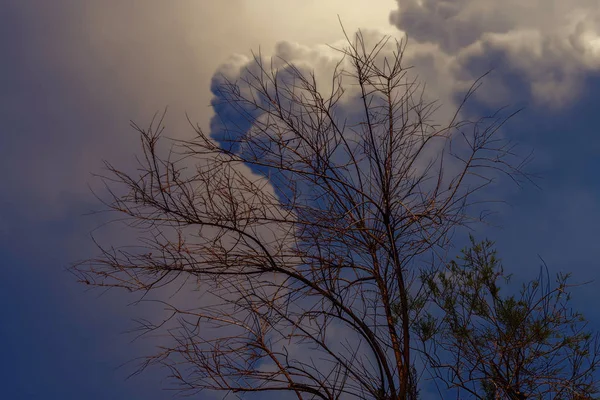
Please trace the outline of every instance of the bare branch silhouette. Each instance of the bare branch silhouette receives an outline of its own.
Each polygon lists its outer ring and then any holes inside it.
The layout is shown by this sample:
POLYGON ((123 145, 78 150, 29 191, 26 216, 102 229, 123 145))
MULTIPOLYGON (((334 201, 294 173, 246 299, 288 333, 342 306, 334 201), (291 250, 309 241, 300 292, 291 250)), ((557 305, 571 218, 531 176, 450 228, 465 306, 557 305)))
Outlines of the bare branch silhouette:
POLYGON ((187 308, 165 303, 171 313, 167 323, 142 323, 143 332, 167 332, 171 341, 142 365, 165 364, 183 391, 218 390, 235 393, 281 391, 300 399, 416 399, 421 375, 415 364, 420 352, 413 329, 431 300, 428 286, 419 279, 425 268, 428 272, 444 270, 454 231, 478 220, 474 209, 482 200, 481 192, 501 174, 519 182, 527 178, 522 169, 529 159, 517 156, 513 145, 498 132, 515 113, 499 113, 475 120, 461 119, 461 109, 482 81, 475 82, 449 121, 434 123, 438 103, 426 101, 425 89, 403 64, 406 43, 384 38, 370 47, 360 32, 340 52, 343 57, 335 69, 327 93, 322 93, 314 73, 280 59, 270 64, 258 55, 237 81, 223 79, 218 96, 236 116, 222 122, 223 129, 216 141, 196 126, 193 140, 177 140, 169 153, 161 152, 162 118, 154 119, 148 128, 132 125, 140 134, 142 149, 138 174, 129 174, 107 163, 108 208, 127 218, 132 228, 140 231, 143 241, 139 248, 102 248, 100 257, 76 265, 72 270, 87 284, 146 293, 173 284, 193 285, 205 294, 205 300, 187 308))

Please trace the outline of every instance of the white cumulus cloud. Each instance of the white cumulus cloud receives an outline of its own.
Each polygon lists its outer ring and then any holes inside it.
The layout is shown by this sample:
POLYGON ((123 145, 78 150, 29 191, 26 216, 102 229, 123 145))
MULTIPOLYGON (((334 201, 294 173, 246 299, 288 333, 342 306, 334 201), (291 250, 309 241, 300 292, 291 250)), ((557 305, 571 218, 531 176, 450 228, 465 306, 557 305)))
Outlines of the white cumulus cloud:
POLYGON ((544 105, 559 107, 569 103, 579 94, 586 74, 600 69, 600 3, 596 0, 558 0, 554 1, 540 0, 523 1, 511 0, 500 2, 489 0, 397 0, 398 8, 390 14, 390 21, 416 42, 436 44, 440 50, 454 59, 453 70, 458 80, 471 79, 495 67, 501 74, 510 74, 511 80, 507 76, 492 78, 501 80, 492 83, 494 90, 487 90, 485 97, 492 102, 505 103, 516 90, 525 88, 534 101, 544 105))

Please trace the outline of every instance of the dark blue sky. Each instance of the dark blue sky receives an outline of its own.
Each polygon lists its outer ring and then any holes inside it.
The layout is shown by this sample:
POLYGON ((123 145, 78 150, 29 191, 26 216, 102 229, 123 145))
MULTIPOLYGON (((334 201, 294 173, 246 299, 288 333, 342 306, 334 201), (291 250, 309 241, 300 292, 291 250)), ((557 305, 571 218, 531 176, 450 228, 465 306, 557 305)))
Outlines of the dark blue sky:
MULTIPOLYGON (((207 128, 211 116, 209 83, 214 70, 233 52, 248 54, 248 42, 234 43, 235 33, 220 47, 212 26, 202 35, 203 16, 194 21, 192 10, 200 15, 203 9, 193 2, 171 7, 154 1, 105 2, 0 0, 0 158, 4 177, 0 198, 0 265, 4 274, 0 284, 0 299, 3 305, 0 326, 0 399, 167 399, 172 394, 161 390, 164 373, 157 369, 125 381, 132 368, 118 365, 152 351, 151 344, 143 341, 131 343, 132 336, 121 333, 133 327, 130 318, 157 312, 152 308, 126 306, 134 299, 119 292, 86 291, 66 270, 70 263, 96 254, 88 233, 106 219, 106 215, 84 216, 88 211, 101 208, 87 186, 99 187, 89 174, 101 171, 103 158, 125 167, 131 167, 138 139, 127 125, 131 118, 145 125, 155 111, 171 106, 167 125, 181 137, 191 134, 182 112, 186 111, 207 128)), ((536 277, 540 254, 553 272, 574 271, 574 281, 595 281, 575 292, 574 301, 600 330, 600 314, 598 310, 600 198, 600 133, 596 120, 600 106, 600 65, 584 60, 574 67, 553 53, 551 45, 531 66, 542 66, 537 78, 518 61, 510 48, 490 39, 479 52, 466 49, 455 63, 473 76, 491 65, 498 68, 468 111, 476 115, 494 107, 493 97, 527 108, 511 121, 505 133, 526 148, 536 149, 532 171, 540 174, 539 189, 527 185, 522 190, 506 184, 494 192, 511 205, 499 207, 501 228, 481 229, 477 234, 495 240, 506 267, 526 279, 536 277), (537 92, 528 84, 533 81, 550 85, 555 78, 557 85, 580 86, 564 95, 564 102, 548 104, 540 100, 554 92, 537 92)), ((116 228, 107 230, 101 238, 110 241, 126 240, 127 233, 116 228)), ((451 46, 468 47, 470 38, 461 36, 459 41, 446 43, 448 55, 460 51, 451 46)), ((209 18, 222 18, 224 27, 230 22, 228 5, 221 15, 215 6, 209 18)), ((549 22, 539 24, 541 34, 552 38, 549 22)), ((416 26, 412 37, 417 41, 431 38, 420 37, 416 26)), ((510 30, 510 21, 501 26, 496 32, 510 30)), ((384 17, 381 28, 391 29, 384 17)), ((590 2, 580 1, 582 9, 590 2)))

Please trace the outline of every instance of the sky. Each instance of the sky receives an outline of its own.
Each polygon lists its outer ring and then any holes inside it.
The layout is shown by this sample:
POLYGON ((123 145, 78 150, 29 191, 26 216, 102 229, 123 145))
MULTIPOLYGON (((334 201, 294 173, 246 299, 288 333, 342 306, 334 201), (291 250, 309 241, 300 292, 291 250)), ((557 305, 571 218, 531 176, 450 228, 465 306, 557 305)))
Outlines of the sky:
MULTIPOLYGON (((477 233, 495 240, 506 269, 526 278, 536 277, 542 256, 551 272, 572 271, 576 282, 592 282, 576 290, 573 301, 600 330, 600 311, 595 307, 599 282, 600 170, 600 133, 595 119, 600 105, 600 5, 598 0, 505 0, 234 0, 220 1, 198 0, 0 0, 0 161, 4 177, 0 200, 0 249, 2 317, 0 324, 0 397, 10 399, 168 399, 173 393, 165 390, 164 371, 154 370, 126 380, 133 368, 121 365, 152 350, 152 345, 124 332, 134 327, 130 319, 155 313, 151 307, 128 305, 135 299, 123 293, 89 291, 65 270, 72 262, 96 255, 89 233, 106 221, 106 215, 88 213, 102 208, 90 189, 103 190, 92 174, 102 172, 104 159, 123 169, 133 168, 138 138, 129 126, 130 119, 146 126, 155 112, 169 109, 166 121, 170 137, 191 138, 193 133, 184 114, 210 132, 215 92, 211 90, 223 74, 236 76, 259 48, 264 56, 280 56, 315 70, 316 76, 326 76, 336 58, 328 46, 344 40, 337 16, 350 34, 360 28, 373 38, 386 34, 398 38, 408 37, 407 59, 427 85, 429 95, 443 102, 442 114, 453 105, 470 82, 494 68, 465 112, 475 116, 505 105, 523 109, 502 132, 525 149, 534 149, 535 158, 529 168, 541 178, 519 189, 510 183, 495 188, 494 195, 505 201, 494 220, 498 227, 481 227, 477 233)), ((130 239, 122 228, 109 226, 99 235, 115 245, 130 239)))

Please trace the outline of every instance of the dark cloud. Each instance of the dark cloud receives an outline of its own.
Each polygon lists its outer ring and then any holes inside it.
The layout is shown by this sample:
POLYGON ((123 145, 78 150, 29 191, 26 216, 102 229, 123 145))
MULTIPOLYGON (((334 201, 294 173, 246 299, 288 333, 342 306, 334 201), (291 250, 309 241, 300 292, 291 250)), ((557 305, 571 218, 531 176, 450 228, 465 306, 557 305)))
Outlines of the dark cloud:
MULTIPOLYGON (((519 85, 526 80, 527 95, 534 101, 549 107, 561 107, 577 99, 585 75, 600 70, 600 44, 598 23, 600 16, 596 2, 588 0, 547 2, 538 0, 526 2, 519 1, 497 2, 485 0, 465 0, 457 1, 435 0, 397 0, 398 8, 390 14, 390 21, 419 43, 431 43, 439 46, 439 50, 455 60, 451 67, 458 79, 463 80, 467 74, 473 79, 486 72, 485 68, 493 67, 512 76, 518 76, 519 85)), ((503 82, 495 82, 495 90, 488 90, 492 102, 496 96, 502 98, 512 95, 503 82)), ((508 84, 515 86, 514 80, 508 84)))
POLYGON ((433 42, 439 44, 442 50, 449 52, 454 52, 476 42, 484 32, 508 32, 512 24, 505 13, 492 13, 491 7, 473 6, 474 2, 467 0, 454 1, 444 0, 398 0, 398 9, 390 14, 390 22, 402 30, 408 33, 409 37, 420 42, 433 42))

